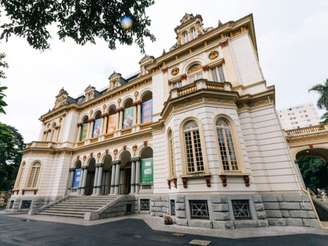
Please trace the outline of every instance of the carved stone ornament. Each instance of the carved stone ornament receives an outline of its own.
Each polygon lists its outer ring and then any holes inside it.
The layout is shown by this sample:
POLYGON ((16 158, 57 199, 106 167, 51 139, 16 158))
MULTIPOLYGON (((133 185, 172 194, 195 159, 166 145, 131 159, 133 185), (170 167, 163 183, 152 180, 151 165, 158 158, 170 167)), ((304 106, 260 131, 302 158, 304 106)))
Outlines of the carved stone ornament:
POLYGON ((212 60, 216 59, 219 55, 219 53, 215 50, 214 50, 210 52, 209 55, 209 59, 212 60))
POLYGON ((179 68, 177 67, 173 68, 171 71, 171 75, 176 76, 179 72, 179 68))
POLYGON ((57 96, 56 95, 56 99, 54 107, 55 109, 63 105, 68 104, 68 94, 67 92, 63 87, 59 92, 57 96))

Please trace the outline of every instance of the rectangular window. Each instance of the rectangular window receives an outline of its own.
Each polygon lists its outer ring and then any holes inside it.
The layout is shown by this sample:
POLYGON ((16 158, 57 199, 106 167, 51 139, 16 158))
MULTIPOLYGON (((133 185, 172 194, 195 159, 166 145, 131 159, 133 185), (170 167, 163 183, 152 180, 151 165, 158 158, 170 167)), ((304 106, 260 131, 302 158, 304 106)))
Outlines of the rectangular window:
POLYGON ((171 216, 175 216, 175 200, 170 200, 170 212, 171 216))
POLYGON ((249 200, 233 200, 231 201, 233 210, 234 218, 237 220, 247 220, 252 219, 250 208, 249 200))
POLYGON ((32 201, 30 200, 23 200, 21 204, 21 209, 29 209, 31 206, 32 201))
POLYGON ((149 100, 148 100, 144 102, 142 102, 141 111, 142 111, 141 118, 141 122, 143 123, 152 122, 152 99, 151 99, 149 100))
POLYGON ((190 214, 192 219, 209 219, 209 213, 207 200, 191 200, 189 201, 190 209, 190 214))
POLYGON ((216 82, 224 82, 225 80, 224 72, 223 71, 223 67, 221 66, 217 66, 219 67, 214 67, 216 68, 211 69, 212 77, 213 81, 216 82))
POLYGON ((140 199, 140 211, 149 211, 150 209, 150 200, 148 199, 140 199))

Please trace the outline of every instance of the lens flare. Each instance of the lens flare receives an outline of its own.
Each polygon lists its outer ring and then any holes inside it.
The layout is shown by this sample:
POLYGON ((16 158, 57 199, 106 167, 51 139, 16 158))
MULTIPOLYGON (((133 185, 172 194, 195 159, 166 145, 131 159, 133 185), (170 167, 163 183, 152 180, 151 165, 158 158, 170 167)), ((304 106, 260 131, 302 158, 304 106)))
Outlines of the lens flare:
POLYGON ((130 29, 132 27, 133 21, 131 17, 129 16, 122 16, 120 20, 122 28, 126 30, 130 29))

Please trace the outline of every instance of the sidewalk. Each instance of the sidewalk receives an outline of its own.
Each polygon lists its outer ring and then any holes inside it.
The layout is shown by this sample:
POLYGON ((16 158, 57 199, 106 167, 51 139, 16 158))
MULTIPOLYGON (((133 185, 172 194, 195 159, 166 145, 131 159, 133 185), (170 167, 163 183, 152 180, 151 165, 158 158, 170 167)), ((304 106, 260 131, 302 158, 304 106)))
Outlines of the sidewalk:
MULTIPOLYGON (((80 219, 57 217, 52 216, 34 215, 32 216, 24 214, 25 215, 9 215, 13 217, 30 220, 44 221, 49 222, 71 224, 83 226, 90 226, 118 221, 128 219, 138 219, 142 220, 152 228, 153 230, 160 231, 170 232, 180 234, 189 234, 205 236, 227 238, 233 239, 248 238, 258 237, 275 236, 291 235, 300 234, 307 234, 328 235, 328 230, 312 228, 308 227, 277 226, 256 228, 247 228, 232 230, 226 230, 212 229, 189 227, 173 225, 164 225, 163 218, 150 216, 151 215, 135 215, 120 217, 99 220, 93 221, 87 221, 80 219)), ((328 224, 326 221, 325 223, 328 229, 328 224)))

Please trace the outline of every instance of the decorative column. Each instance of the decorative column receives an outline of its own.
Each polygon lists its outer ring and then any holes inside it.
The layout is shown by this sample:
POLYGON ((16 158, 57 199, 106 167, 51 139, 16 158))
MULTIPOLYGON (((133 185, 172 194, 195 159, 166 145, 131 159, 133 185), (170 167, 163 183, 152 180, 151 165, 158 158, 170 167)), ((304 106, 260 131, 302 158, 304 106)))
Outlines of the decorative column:
POLYGON ((132 158, 131 169, 131 182, 130 182, 131 184, 130 193, 135 193, 135 184, 136 168, 136 164, 134 160, 132 158))
POLYGON ((140 125, 141 123, 141 112, 142 114, 141 109, 141 103, 143 102, 139 101, 137 105, 137 113, 138 111, 137 116, 137 125, 140 125))
POLYGON ((135 170, 136 168, 135 183, 135 193, 139 193, 140 187, 140 157, 136 157, 135 160, 136 165, 135 170))
POLYGON ((113 162, 111 174, 111 181, 110 190, 110 194, 114 194, 115 182, 116 167, 117 165, 113 162))
POLYGON ((100 195, 102 180, 103 164, 104 163, 98 163, 97 165, 98 170, 97 177, 98 175, 97 180, 96 195, 100 195))
POLYGON ((86 182, 87 171, 87 167, 85 166, 83 167, 82 168, 82 176, 80 184, 80 190, 79 194, 82 195, 84 195, 86 182))
POLYGON ((98 170, 99 172, 98 164, 96 164, 96 166, 94 178, 93 190, 92 195, 96 195, 97 194, 98 182, 97 183, 98 177, 98 170))
POLYGON ((114 192, 114 194, 119 194, 119 190, 120 178, 120 161, 118 161, 120 160, 116 161, 115 177, 114 192))
POLYGON ((69 181, 68 186, 68 190, 71 191, 72 191, 73 186, 72 188, 74 174, 75 168, 70 168, 69 171, 69 179, 68 183, 69 181))
POLYGON ((119 128, 117 129, 121 130, 123 127, 123 119, 124 109, 122 108, 120 109, 119 120, 119 128))
POLYGON ((80 140, 82 126, 79 122, 78 127, 78 132, 76 141, 79 142, 80 140))
POLYGON ((92 133, 94 121, 93 119, 90 123, 89 121, 88 128, 88 132, 87 137, 88 139, 92 138, 92 133))
POLYGON ((108 115, 107 114, 103 117, 102 124, 102 135, 108 134, 107 133, 107 129, 106 128, 108 120, 108 115))

